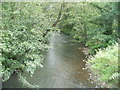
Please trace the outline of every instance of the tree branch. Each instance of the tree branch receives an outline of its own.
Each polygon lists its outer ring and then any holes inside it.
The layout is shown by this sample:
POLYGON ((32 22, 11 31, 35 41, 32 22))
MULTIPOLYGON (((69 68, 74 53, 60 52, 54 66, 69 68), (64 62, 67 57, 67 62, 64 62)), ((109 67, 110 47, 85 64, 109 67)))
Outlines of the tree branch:
POLYGON ((63 1, 63 5, 62 3, 61 8, 59 12, 58 16, 56 20, 52 25, 52 27, 55 27, 60 20, 62 15, 62 12, 65 6, 65 3, 63 1))

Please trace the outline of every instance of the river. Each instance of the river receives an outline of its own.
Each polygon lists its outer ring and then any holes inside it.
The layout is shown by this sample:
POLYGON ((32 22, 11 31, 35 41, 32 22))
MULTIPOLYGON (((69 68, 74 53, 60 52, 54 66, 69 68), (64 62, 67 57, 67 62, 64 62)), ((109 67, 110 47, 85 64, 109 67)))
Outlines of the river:
MULTIPOLYGON (((90 88, 96 86, 90 82, 89 79, 89 75, 87 71, 87 70, 82 69, 85 68, 85 62, 82 60, 84 60, 86 56, 83 52, 83 46, 78 42, 74 41, 74 39, 69 36, 62 33, 58 35, 59 34, 54 33, 50 38, 49 40, 51 48, 47 51, 45 52, 44 56, 45 60, 43 62, 43 68, 38 68, 35 72, 35 74, 31 77, 28 75, 26 75, 27 80, 32 84, 36 84, 37 85, 41 88, 90 88)), ((24 88, 27 86, 23 86, 18 79, 19 78, 15 75, 11 75, 13 76, 7 81, 3 83, 3 88, 24 88)))

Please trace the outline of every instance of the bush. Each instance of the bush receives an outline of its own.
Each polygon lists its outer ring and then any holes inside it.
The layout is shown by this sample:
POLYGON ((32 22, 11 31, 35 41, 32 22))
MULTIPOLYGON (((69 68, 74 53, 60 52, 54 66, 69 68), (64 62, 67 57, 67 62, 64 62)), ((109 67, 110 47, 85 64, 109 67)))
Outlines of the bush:
POLYGON ((92 72, 93 73, 98 76, 98 80, 100 80, 100 81, 105 83, 106 85, 110 87, 117 86, 118 82, 118 77, 120 74, 118 72, 118 43, 117 43, 113 45, 108 47, 107 48, 102 50, 103 49, 99 49, 96 53, 96 55, 92 56, 91 55, 86 63, 88 64, 86 65, 90 65, 90 69, 92 72))
POLYGON ((0 56, 0 65, 2 62, 2 69, 0 69, 2 73, 2 77, 3 81, 5 81, 9 79, 12 74, 19 74, 24 71, 28 72, 31 76, 39 65, 40 66, 42 67, 42 63, 41 65, 43 58, 42 53, 48 46, 46 43, 46 41, 48 37, 48 33, 46 33, 46 31, 49 27, 48 23, 46 23, 47 21, 45 18, 43 13, 39 13, 43 11, 42 10, 40 6, 39 7, 35 4, 37 3, 17 3, 13 2, 7 3, 8 2, 3 2, 2 5, 2 27, 3 29, 0 38, 2 38, 2 42, 0 42, 1 55, 0 56), (25 8, 22 8, 23 7, 25 8))
POLYGON ((98 3, 93 2, 91 3, 67 3, 67 7, 65 7, 65 11, 63 12, 63 16, 59 25, 60 25, 60 29, 65 33, 70 35, 74 38, 78 40, 80 42, 84 44, 85 44, 85 46, 89 47, 90 54, 94 54, 96 53, 95 50, 101 48, 105 48, 113 43, 115 43, 117 41, 118 35, 118 18, 117 20, 118 11, 117 6, 118 8, 118 3, 114 2, 98 3))

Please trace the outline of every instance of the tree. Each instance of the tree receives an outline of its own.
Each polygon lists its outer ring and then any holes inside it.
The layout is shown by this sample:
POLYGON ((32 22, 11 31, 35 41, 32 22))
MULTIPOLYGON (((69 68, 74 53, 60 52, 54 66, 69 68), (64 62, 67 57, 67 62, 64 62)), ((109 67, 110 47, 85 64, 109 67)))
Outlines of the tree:
POLYGON ((29 73, 32 75, 38 66, 43 67, 42 65, 43 57, 42 55, 43 51, 47 49, 48 47, 48 45, 44 42, 48 40, 47 39, 49 35, 49 32, 46 32, 50 26, 42 11, 42 10, 41 6, 36 4, 37 3, 26 3, 20 2, 22 3, 14 2, 3 2, 2 5, 2 34, 0 37, 2 38, 2 42, 0 44, 3 47, 0 47, 1 50, 0 63, 2 63, 2 77, 3 81, 5 81, 9 79, 11 75, 17 73, 15 74, 21 75, 21 71, 22 73, 24 71, 29 73), (45 34, 47 35, 44 35, 45 34))

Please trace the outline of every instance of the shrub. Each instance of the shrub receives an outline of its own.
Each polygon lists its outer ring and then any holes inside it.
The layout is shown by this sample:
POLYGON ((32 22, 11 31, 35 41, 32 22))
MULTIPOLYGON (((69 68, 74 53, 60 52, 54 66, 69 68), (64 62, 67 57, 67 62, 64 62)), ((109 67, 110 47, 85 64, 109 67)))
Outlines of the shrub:
POLYGON ((1 34, 0 35, 1 40, 2 38, 2 42, 0 42, 0 50, 1 48, 0 57, 0 65, 2 62, 2 69, 0 69, 1 70, 0 73, 2 72, 2 80, 5 81, 9 79, 12 74, 19 74, 24 71, 30 73, 31 76, 39 65, 40 66, 42 67, 42 63, 41 65, 43 58, 42 53, 48 46, 46 43, 46 41, 48 37, 48 33, 46 33, 47 28, 49 28, 49 26, 46 19, 45 18, 43 13, 39 13, 43 11, 42 10, 40 6, 39 7, 35 4, 37 3, 20 3, 12 2, 6 3, 8 2, 3 2, 2 5, 2 28, 3 28, 1 32, 3 33, 1 34), (23 6, 24 8, 24 9, 22 8, 23 6))
MULTIPOLYGON (((102 50, 103 49, 99 49, 94 56, 90 56, 88 60, 87 62, 86 60, 87 65, 90 65, 90 69, 92 72, 93 73, 98 76, 98 81, 99 79, 102 83, 103 82, 110 87, 117 86, 118 82, 118 77, 120 74, 118 72, 118 43, 115 44, 111 46, 108 46, 108 47, 102 50)), ((119 54, 120 56, 120 53, 119 54)))

